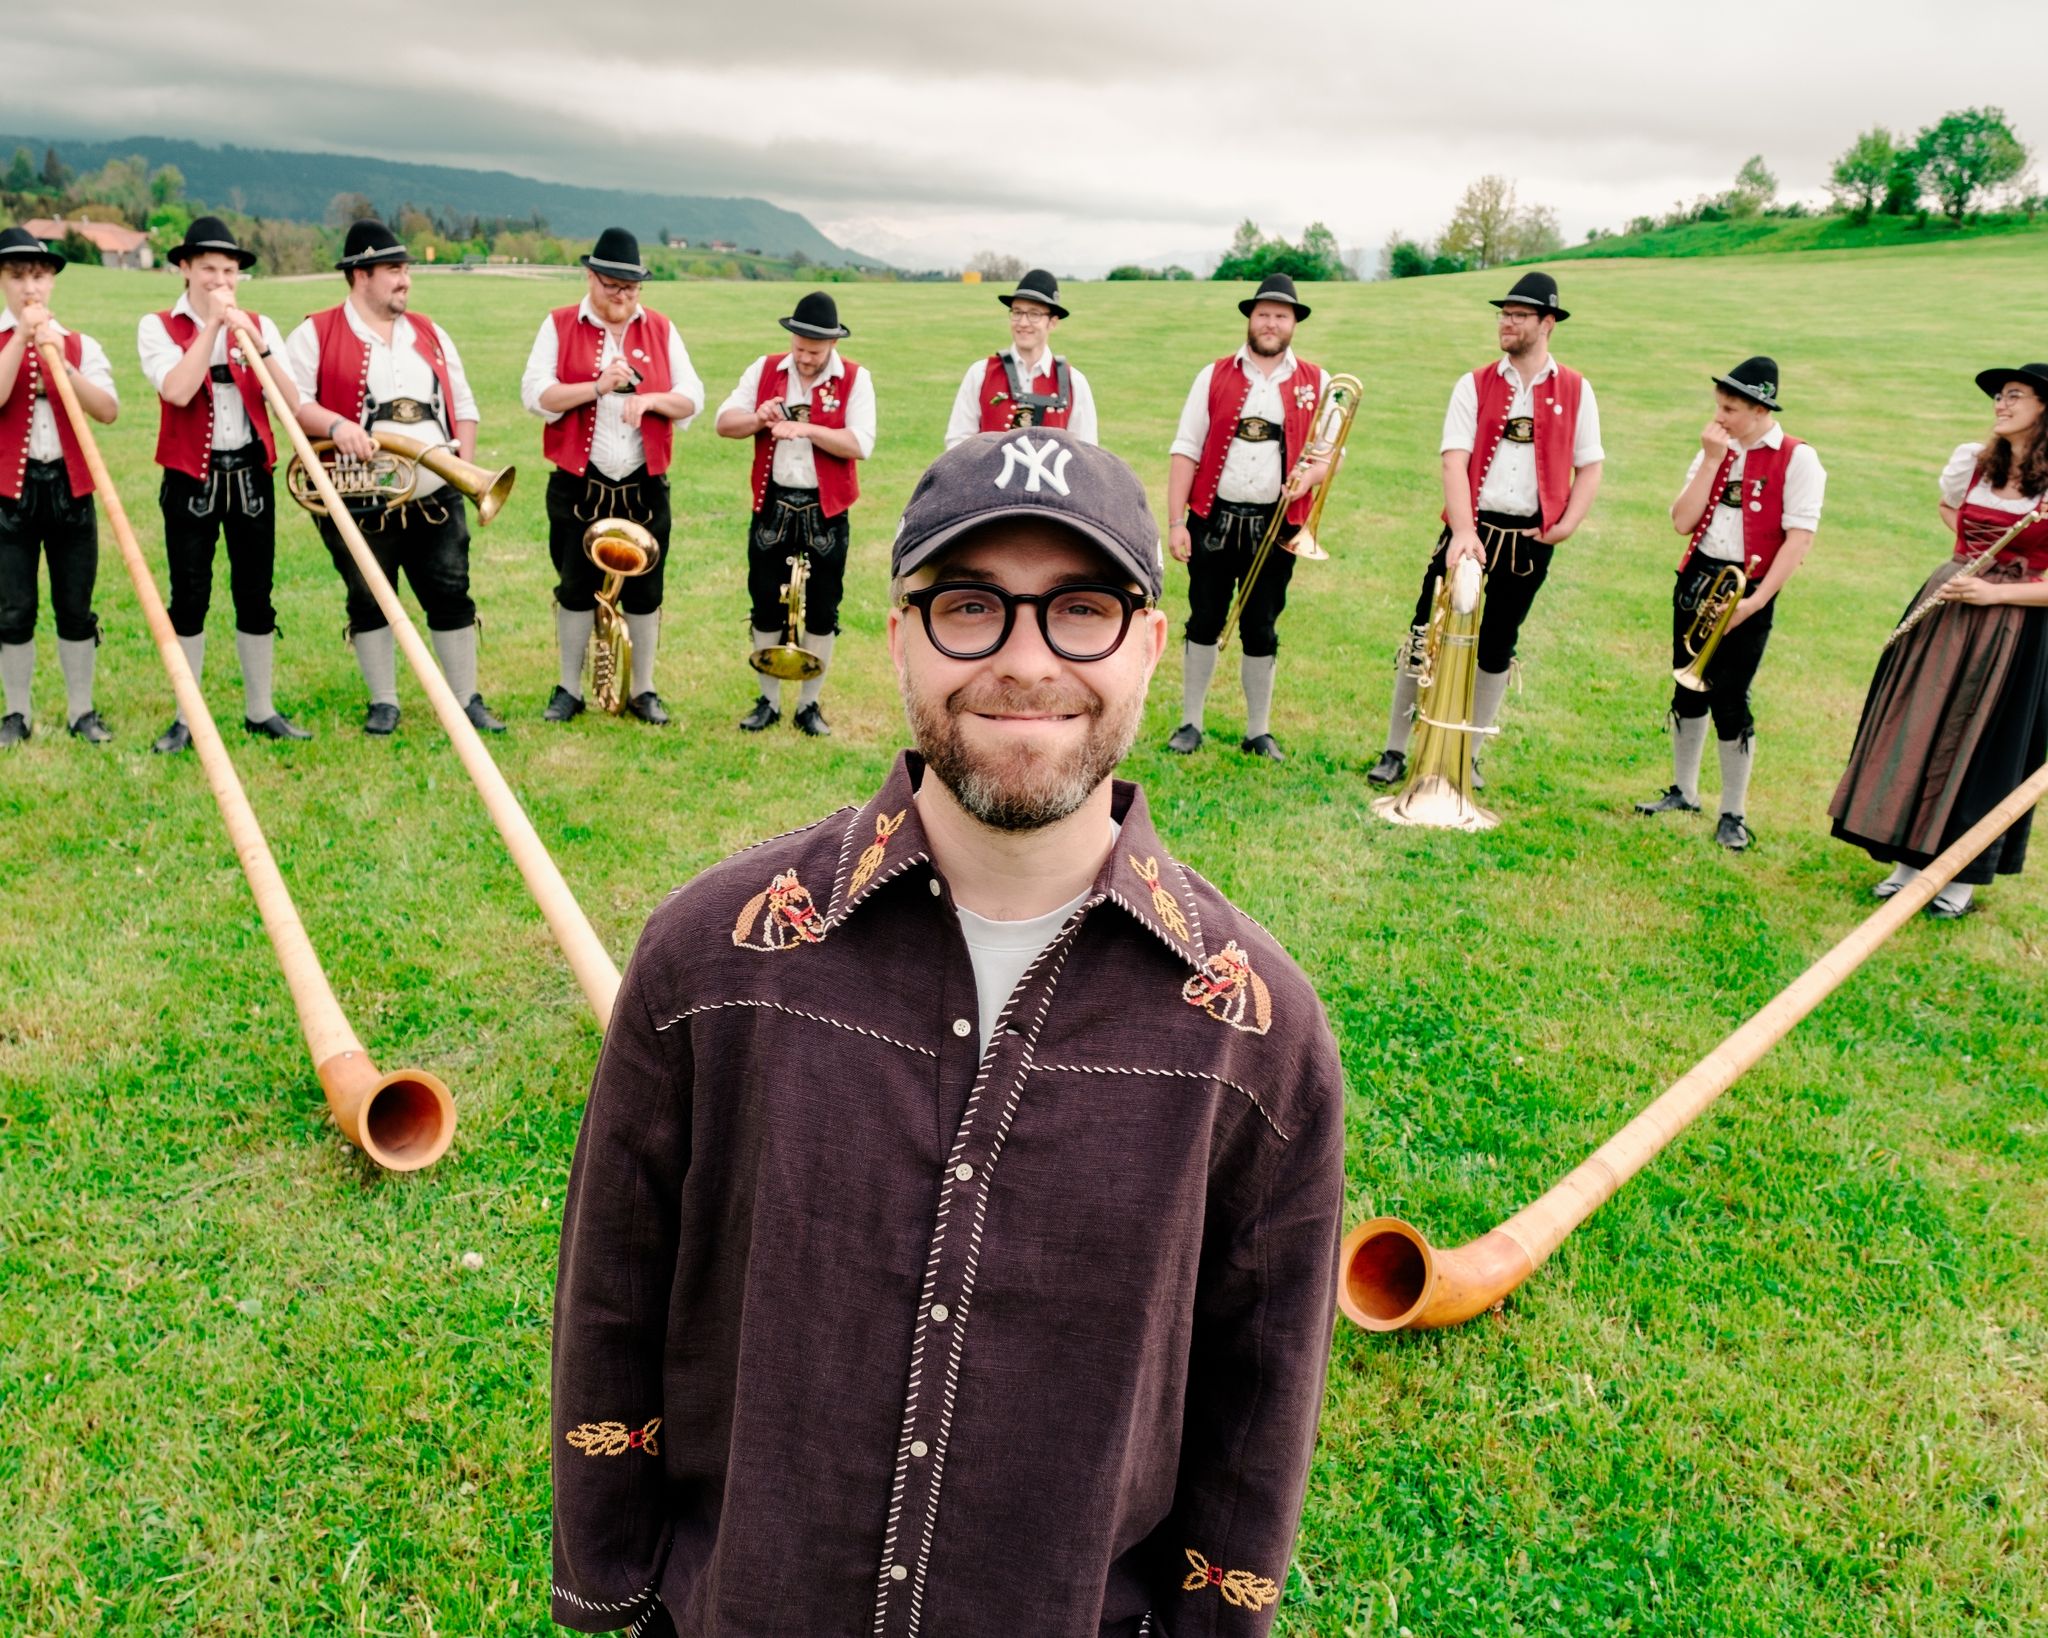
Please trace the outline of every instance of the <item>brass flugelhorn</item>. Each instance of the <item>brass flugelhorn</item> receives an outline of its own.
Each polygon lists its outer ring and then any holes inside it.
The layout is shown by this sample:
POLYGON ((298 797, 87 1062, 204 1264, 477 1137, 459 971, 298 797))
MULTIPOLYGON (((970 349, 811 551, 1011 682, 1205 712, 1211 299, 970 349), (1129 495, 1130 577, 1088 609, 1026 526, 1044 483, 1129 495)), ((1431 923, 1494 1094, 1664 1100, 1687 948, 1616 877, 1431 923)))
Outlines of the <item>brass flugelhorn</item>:
POLYGON ((625 580, 650 572, 660 560, 661 548, 653 533, 638 523, 626 518, 599 518, 589 525, 582 538, 582 549, 589 560, 606 575, 596 595, 595 620, 589 670, 588 697, 594 706, 611 714, 621 714, 626 702, 626 687, 631 671, 632 647, 628 626, 619 605, 625 580))
MULTIPOLYGON (((366 462, 343 455, 331 441, 306 439, 308 451, 325 472, 329 485, 349 511, 365 515, 402 506, 415 497, 419 468, 425 468, 476 506, 478 526, 489 525, 508 498, 517 476, 513 465, 494 470, 466 460, 445 443, 431 443, 390 432, 371 433, 380 453, 366 462)), ((294 501, 314 515, 331 516, 327 501, 307 469, 306 454, 295 451, 286 469, 286 485, 294 501)))
POLYGON ((805 592, 808 575, 807 561, 801 551, 787 558, 791 571, 790 580, 784 585, 782 599, 788 611, 783 643, 767 645, 749 653, 749 663, 759 674, 785 681, 808 681, 822 675, 825 663, 818 654, 802 645, 805 592))
POLYGON ((315 1070, 338 1129, 381 1166, 397 1172, 420 1169, 439 1159, 452 1140, 457 1114, 446 1084, 428 1071, 408 1067, 380 1074, 343 1014, 300 919, 188 663, 86 417, 54 346, 41 345, 45 378, 55 390, 81 448, 194 745, 285 978, 315 1070))
POLYGON ((1672 669, 1674 683, 1693 692, 1705 692, 1709 686, 1704 676, 1715 652, 1727 632, 1736 611, 1749 586, 1750 576, 1760 559, 1751 558, 1749 571, 1733 563, 1724 564, 1714 575, 1698 599, 1692 621, 1682 640, 1688 663, 1672 669))

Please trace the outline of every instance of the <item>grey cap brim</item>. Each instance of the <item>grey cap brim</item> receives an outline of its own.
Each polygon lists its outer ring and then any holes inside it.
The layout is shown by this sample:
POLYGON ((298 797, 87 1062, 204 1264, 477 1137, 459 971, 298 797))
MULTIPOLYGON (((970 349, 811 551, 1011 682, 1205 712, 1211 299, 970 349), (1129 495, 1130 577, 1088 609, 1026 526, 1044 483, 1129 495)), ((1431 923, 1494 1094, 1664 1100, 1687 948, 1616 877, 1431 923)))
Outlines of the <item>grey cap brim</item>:
POLYGON ((1029 518, 1047 521, 1072 531, 1099 549, 1155 599, 1162 594, 1163 571, 1158 563, 1147 564, 1137 561, 1129 549, 1102 526, 1068 512, 1026 501, 990 509, 942 527, 898 555, 892 573, 903 577, 917 571, 958 539, 994 521, 1029 518))

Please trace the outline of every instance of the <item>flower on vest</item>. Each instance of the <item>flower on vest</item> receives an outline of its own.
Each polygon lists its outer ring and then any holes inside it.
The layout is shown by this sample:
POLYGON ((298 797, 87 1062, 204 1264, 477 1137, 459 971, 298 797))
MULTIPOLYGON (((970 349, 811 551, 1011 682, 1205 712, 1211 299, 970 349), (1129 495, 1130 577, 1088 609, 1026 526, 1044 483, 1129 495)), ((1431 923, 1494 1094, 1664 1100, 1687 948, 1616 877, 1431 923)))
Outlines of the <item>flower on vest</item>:
POLYGON ((826 413, 836 413, 840 406, 841 400, 829 386, 821 386, 816 395, 818 407, 826 413))
POLYGON ((1319 392, 1312 382, 1301 382, 1294 386, 1293 393, 1296 406, 1302 409, 1313 409, 1319 400, 1319 392))

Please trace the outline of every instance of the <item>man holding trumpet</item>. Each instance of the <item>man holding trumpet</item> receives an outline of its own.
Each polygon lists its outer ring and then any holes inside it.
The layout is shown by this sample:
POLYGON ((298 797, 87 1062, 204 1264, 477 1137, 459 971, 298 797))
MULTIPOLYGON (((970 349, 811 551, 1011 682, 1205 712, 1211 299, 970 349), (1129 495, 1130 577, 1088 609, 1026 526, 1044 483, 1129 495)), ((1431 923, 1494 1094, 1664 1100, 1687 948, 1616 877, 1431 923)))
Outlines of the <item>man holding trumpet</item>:
MULTIPOLYGON (((285 353, 300 393, 299 423, 309 436, 329 440, 344 460, 369 461, 378 454, 378 430, 454 447, 463 460, 473 460, 479 412, 454 344, 444 328, 409 309, 410 252, 383 223, 366 218, 350 225, 337 267, 349 282, 345 303, 308 317, 288 338, 285 353)), ((452 690, 479 731, 505 730, 478 692, 476 610, 469 591, 469 530, 461 501, 422 465, 409 501, 358 519, 371 550, 394 590, 402 568, 424 612, 433 649, 452 690)), ((318 527, 346 587, 350 637, 370 696, 363 732, 388 736, 397 728, 396 641, 331 518, 321 518, 318 527)))

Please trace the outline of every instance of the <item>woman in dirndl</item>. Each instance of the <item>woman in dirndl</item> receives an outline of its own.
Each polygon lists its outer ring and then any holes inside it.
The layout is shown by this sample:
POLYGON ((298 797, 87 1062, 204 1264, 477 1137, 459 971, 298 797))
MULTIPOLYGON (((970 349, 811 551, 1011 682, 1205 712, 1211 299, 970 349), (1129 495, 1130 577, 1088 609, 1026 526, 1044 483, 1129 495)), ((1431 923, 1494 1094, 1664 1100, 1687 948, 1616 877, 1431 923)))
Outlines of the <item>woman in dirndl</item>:
MULTIPOLYGON (((2048 759, 2048 478, 2048 363, 1982 371, 1975 379, 1995 404, 1992 437, 1958 447, 1941 476, 1941 516, 1957 537, 1953 557, 1932 574, 1907 608, 1935 596, 1937 605, 1881 657, 1869 690, 1850 760, 1830 805, 1834 835, 1897 867, 1873 892, 1890 898, 2048 759), (2031 514, 2028 525, 1973 576, 1961 574, 1966 565, 2031 514)), ((2030 810, 1981 853, 1927 907, 1927 915, 1947 919, 1969 913, 1975 887, 2022 869, 2033 815, 2030 810)))

